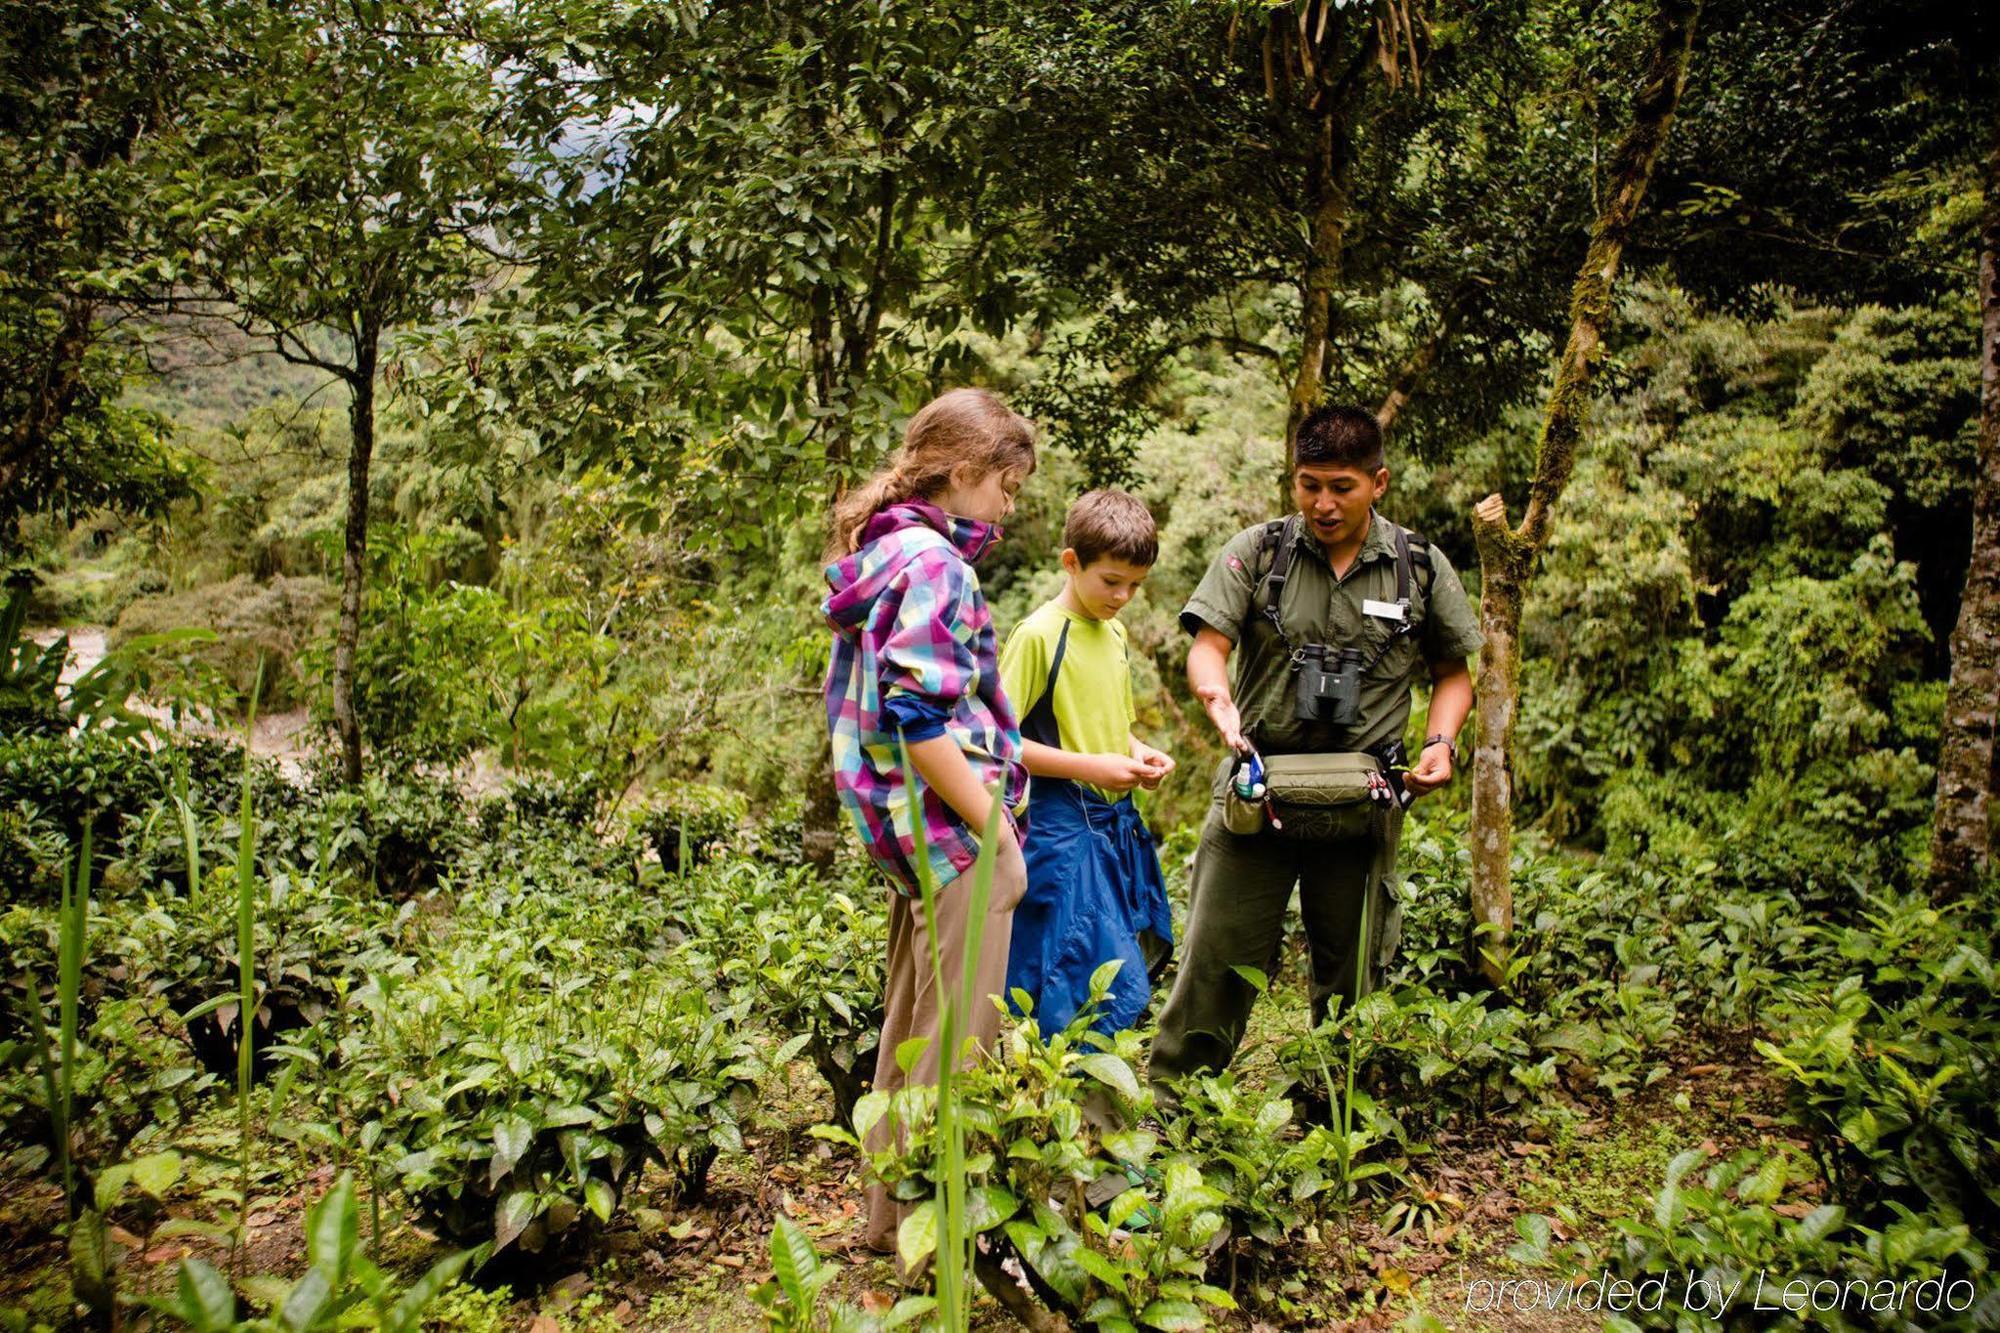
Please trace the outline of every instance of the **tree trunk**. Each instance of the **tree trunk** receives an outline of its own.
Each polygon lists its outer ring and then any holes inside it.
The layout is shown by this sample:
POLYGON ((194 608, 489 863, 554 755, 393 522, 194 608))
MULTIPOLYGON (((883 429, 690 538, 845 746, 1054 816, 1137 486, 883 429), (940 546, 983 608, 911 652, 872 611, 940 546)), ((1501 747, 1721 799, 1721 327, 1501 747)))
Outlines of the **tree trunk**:
MULTIPOLYGON (((1547 541, 1554 508, 1573 471, 1587 411, 1589 386, 1602 356, 1603 336, 1612 314, 1611 295, 1623 252, 1682 93, 1699 0, 1660 0, 1654 19, 1654 44, 1648 71, 1633 104, 1633 118, 1611 161, 1611 188, 1604 194, 1589 249, 1572 288, 1570 332, 1545 409, 1526 517, 1518 530, 1509 529, 1497 495, 1482 503, 1474 520, 1482 573, 1481 627, 1486 636, 1475 686, 1480 727, 1473 771, 1472 908, 1475 921, 1511 930, 1511 742, 1518 701, 1518 642, 1522 603, 1537 560, 1547 541)), ((1478 965, 1492 985, 1504 983, 1508 955, 1506 934, 1483 938, 1478 965)))
POLYGON ((1311 248, 1303 275, 1300 361, 1290 390, 1286 434, 1286 465, 1289 469, 1300 422, 1321 401, 1331 346, 1332 304, 1341 269, 1345 230, 1351 202, 1348 176, 1352 160, 1347 107, 1337 101, 1320 112, 1315 151, 1308 168, 1308 198, 1311 208, 1311 248))
POLYGON ((1996 706, 2000 706, 2000 121, 1996 121, 1986 163, 1979 272, 1982 325, 1982 392, 1971 552, 1957 623, 1950 641, 1951 674, 1942 731, 1931 849, 1930 890, 1940 902, 1970 893, 1991 864, 1989 806, 1993 786, 1996 706))
POLYGON ((1375 414, 1380 431, 1386 436, 1402 411, 1414 397, 1418 389, 1434 367, 1444 346, 1456 328, 1456 306, 1449 309, 1439 323, 1402 364, 1375 414))
POLYGON ((332 682, 332 712, 341 749, 344 778, 352 786, 360 783, 363 772, 361 732, 353 701, 356 656, 365 583, 370 470, 374 440, 374 394, 379 332, 366 323, 356 341, 350 407, 351 440, 348 474, 349 491, 344 534, 341 598, 335 636, 332 682))
POLYGON ((1503 984, 1507 949, 1513 922, 1510 875, 1512 821, 1510 745, 1518 700, 1519 635, 1523 594, 1532 568, 1501 540, 1507 533, 1502 523, 1475 523, 1482 572, 1481 621, 1482 642, 1475 693, 1477 727, 1473 767, 1471 853, 1472 876, 1473 956, 1485 977, 1496 986, 1503 984))
MULTIPOLYGON (((841 814, 835 778, 831 731, 822 727, 822 738, 806 776, 801 823, 801 852, 805 863, 823 876, 832 875, 839 839, 841 814)), ((834 328, 830 300, 821 292, 814 304, 809 332, 813 378, 817 399, 822 407, 831 406, 837 391, 840 360, 834 344, 834 328)), ((851 453, 850 423, 844 414, 837 413, 827 419, 826 459, 830 478, 827 493, 827 512, 831 514, 846 490, 845 470, 851 453)))

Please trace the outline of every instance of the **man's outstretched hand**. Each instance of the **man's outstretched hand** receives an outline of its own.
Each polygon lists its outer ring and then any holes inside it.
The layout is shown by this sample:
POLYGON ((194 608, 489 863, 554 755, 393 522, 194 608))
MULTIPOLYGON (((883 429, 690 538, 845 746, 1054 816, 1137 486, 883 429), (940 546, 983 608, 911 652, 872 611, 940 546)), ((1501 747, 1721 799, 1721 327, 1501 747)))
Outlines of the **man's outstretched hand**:
POLYGON ((1233 700, 1224 689, 1202 692, 1201 698, 1208 716, 1217 729, 1225 744, 1238 753, 1246 752, 1252 747, 1242 733, 1240 713, 1233 700))

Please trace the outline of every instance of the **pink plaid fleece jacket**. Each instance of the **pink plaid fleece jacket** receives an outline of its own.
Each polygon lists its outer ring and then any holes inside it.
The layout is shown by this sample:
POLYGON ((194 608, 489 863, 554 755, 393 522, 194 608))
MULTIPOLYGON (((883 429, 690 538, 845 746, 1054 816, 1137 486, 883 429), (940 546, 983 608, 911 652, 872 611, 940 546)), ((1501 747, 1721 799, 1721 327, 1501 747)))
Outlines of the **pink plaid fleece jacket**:
MULTIPOLYGON (((947 733, 963 751, 983 786, 1000 782, 1005 806, 1014 811, 1025 801, 1028 779, 1016 716, 1001 687, 994 626, 972 565, 999 538, 994 525, 950 515, 927 501, 913 500, 880 510, 865 526, 859 551, 825 568, 831 592, 821 608, 835 634, 825 691, 837 790, 869 852, 904 894, 917 893, 910 794, 900 761, 897 730, 913 741, 947 733)), ((979 846, 973 832, 933 791, 922 791, 922 817, 936 883, 943 887, 974 863, 979 846)))

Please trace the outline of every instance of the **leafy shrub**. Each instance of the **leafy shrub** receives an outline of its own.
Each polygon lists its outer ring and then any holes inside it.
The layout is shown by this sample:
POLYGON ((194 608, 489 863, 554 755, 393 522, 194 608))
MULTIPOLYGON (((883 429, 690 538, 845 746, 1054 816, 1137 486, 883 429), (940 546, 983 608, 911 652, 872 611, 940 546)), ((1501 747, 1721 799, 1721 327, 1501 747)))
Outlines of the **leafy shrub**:
POLYGON ((1859 1225, 1841 1205, 1784 1196, 1816 1187, 1810 1171, 1787 1151, 1740 1150, 1711 1163, 1703 1149, 1690 1149, 1675 1156, 1647 1215, 1617 1220, 1621 1241, 1602 1257, 1586 1242, 1555 1243, 1549 1218, 1532 1215, 1517 1220, 1521 1240, 1507 1252, 1516 1262, 1565 1274, 1612 1272, 1646 1288, 1635 1306, 1606 1321, 1609 1328, 1868 1326, 1983 1327, 1996 1302, 1976 1299, 1986 1268, 1966 1227, 1897 1208, 1880 1229, 1859 1225), (1973 1317, 1955 1322, 1953 1311, 1973 1317))
POLYGON ((100 862, 122 853, 129 828, 161 799, 168 789, 161 762, 144 747, 98 731, 78 734, 0 736, 0 837, 0 895, 28 901, 50 901, 69 847, 80 842, 84 823, 91 822, 100 862))
POLYGON ((1353 1112, 1345 1126, 1312 1125, 1302 1130, 1294 1121, 1294 1102, 1280 1095, 1242 1086, 1230 1072, 1187 1080, 1177 1087, 1178 1106, 1163 1121, 1166 1150, 1196 1163, 1204 1179, 1220 1191, 1230 1245, 1248 1261, 1253 1285, 1267 1301, 1276 1294, 1263 1288, 1264 1275, 1283 1276, 1298 1266, 1302 1248, 1318 1243, 1325 1222, 1356 1199, 1361 1183, 1372 1178, 1401 1176, 1405 1158, 1380 1153, 1392 1123, 1365 1092, 1355 1090, 1353 1112))
POLYGON ((832 887, 808 870, 777 874, 748 863, 735 863, 722 871, 704 897, 723 909, 699 921, 696 929, 702 941, 724 957, 723 975, 752 989, 765 1022, 784 1039, 774 1062, 787 1063, 802 1050, 830 1087, 837 1122, 850 1121, 856 1103, 873 1074, 883 1011, 883 941, 886 937, 886 917, 880 892, 867 895, 865 911, 851 893, 832 887))
MULTIPOLYGON (((253 1072, 261 1079, 271 1070, 273 1046, 290 1033, 325 1020, 342 988, 358 981, 365 968, 382 966, 397 937, 389 912, 310 878, 267 879, 253 927, 257 1007, 248 1024, 253 1050, 253 1072)), ((188 1015, 184 1036, 202 1066, 220 1076, 233 1076, 245 1026, 239 1014, 236 891, 232 876, 223 866, 193 896, 151 905, 115 925, 103 948, 128 962, 128 986, 188 1015)))
MULTIPOLYGON (((107 1162, 128 1151, 133 1144, 188 1123, 216 1079, 190 1058, 181 1021, 163 1002, 149 997, 123 997, 92 1005, 78 1038, 70 1119, 73 1156, 83 1162, 107 1162)), ((42 1169, 54 1146, 40 1055, 26 1032, 12 1037, 0 1036, 0 1132, 20 1149, 9 1162, 10 1168, 28 1174, 42 1169)))
POLYGON ((357 1133, 373 1142, 423 1216, 454 1239, 536 1251, 579 1244, 612 1215, 648 1161, 668 1167, 681 1197, 699 1197, 716 1152, 742 1148, 736 1119, 755 1091, 753 1054, 738 1034, 747 1023, 748 1004, 714 1005, 695 977, 601 960, 597 967, 553 972, 515 939, 498 934, 462 944, 414 980, 375 977, 354 992, 351 1020, 337 1038, 308 1046, 308 1057, 353 1094, 342 1099, 349 1113, 365 1118, 357 1133), (599 1008, 591 998, 616 993, 619 1003, 599 1008))
MULTIPOLYGON (((1088 1099, 1124 1125, 1137 1125, 1153 1108, 1153 1099, 1134 1074, 1141 1039, 1129 1030, 1110 1039, 1088 1031, 1089 1007, 1069 1029, 1044 1040, 1031 1019, 1013 1026, 993 1055, 957 1075, 954 1085, 965 1132, 968 1225, 976 1232, 998 1232, 1012 1246, 1045 1304, 1103 1327, 1199 1327, 1205 1320, 1201 1307, 1234 1308, 1233 1297, 1206 1281, 1210 1250, 1225 1228, 1224 1196, 1189 1158, 1162 1153, 1159 1134, 1144 1128, 1101 1130, 1084 1111, 1088 1099), (1129 1182, 1101 1213, 1088 1206, 1086 1190, 1107 1175, 1129 1182)), ((912 1084, 894 1093, 870 1092, 857 1105, 852 1132, 824 1125, 813 1132, 864 1151, 871 1173, 897 1199, 914 1204, 897 1239, 905 1264, 922 1261, 936 1247, 938 1199, 935 1086, 912 1084), (887 1128, 880 1148, 861 1149, 879 1123, 887 1128)), ((1092 987, 1100 999, 1111 973, 1101 968, 1092 987)))
POLYGON ((317 576, 275 577, 265 584, 242 574, 224 583, 182 593, 136 599, 121 613, 109 637, 113 648, 142 636, 192 626, 213 630, 215 639, 198 653, 225 678, 239 701, 247 704, 262 663, 261 710, 272 711, 295 707, 305 698, 300 658, 317 636, 334 599, 333 587, 317 576))
POLYGON ((286 788, 284 801, 264 803, 270 815, 260 826, 259 858, 266 878, 276 879, 303 869, 321 879, 344 878, 357 887, 394 900, 406 900, 434 888, 446 871, 459 865, 473 848, 473 830, 462 794, 448 777, 408 771, 367 774, 359 787, 349 787, 329 776, 302 791, 286 788))
POLYGON ((1775 1038, 1757 1046, 1788 1078, 1790 1101, 1807 1124, 1821 1131, 1824 1161, 1842 1196, 1863 1206, 1899 1203, 1975 1224, 1975 1235, 1990 1236, 2000 1227, 2000 1004, 1997 1000, 1991 908, 1962 905, 1943 911, 1918 898, 1876 893, 1859 923, 1817 928, 1848 972, 1833 988, 1795 986, 1775 1011, 1775 1038))
POLYGON ((263 1318, 239 1320, 236 1297, 226 1277, 198 1258, 182 1262, 173 1296, 147 1301, 155 1312, 195 1333, 318 1333, 366 1325, 383 1333, 418 1333, 429 1305, 461 1274, 472 1255, 463 1251, 438 1260, 414 1283, 404 1288, 360 1251, 358 1206, 351 1176, 344 1174, 306 1213, 307 1270, 293 1282, 264 1276, 247 1279, 243 1286, 269 1313, 263 1318))
POLYGON ((635 825, 654 850, 663 868, 671 875, 703 866, 732 835, 747 812, 742 795, 702 784, 672 784, 665 792, 656 794, 650 807, 635 818, 635 825), (689 865, 681 866, 683 843, 688 854, 689 865))

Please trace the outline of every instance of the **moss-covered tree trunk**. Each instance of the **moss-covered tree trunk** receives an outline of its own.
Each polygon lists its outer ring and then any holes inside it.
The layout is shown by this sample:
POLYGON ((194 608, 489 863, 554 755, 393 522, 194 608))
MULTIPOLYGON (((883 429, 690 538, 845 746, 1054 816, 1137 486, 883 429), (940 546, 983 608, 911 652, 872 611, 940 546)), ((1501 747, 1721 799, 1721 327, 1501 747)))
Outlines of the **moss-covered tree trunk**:
MULTIPOLYGON (((847 491, 849 470, 855 461, 854 403, 867 383, 880 337, 881 321, 890 298, 900 191, 894 175, 884 170, 877 178, 875 247, 868 287, 860 300, 844 306, 830 289, 822 288, 814 297, 809 333, 813 378, 818 403, 827 411, 827 512, 831 514, 847 491)), ((801 848, 804 861, 825 876, 832 873, 839 843, 841 819, 830 731, 826 731, 806 779, 801 824, 801 848)))
POLYGON ((1504 982, 1512 917, 1509 859, 1512 827, 1511 747, 1518 702, 1518 646, 1522 605, 1538 557, 1547 542, 1554 509, 1573 472, 1589 405, 1589 388, 1603 354, 1604 335, 1612 314, 1612 294, 1621 259, 1681 96, 1700 0, 1660 0, 1653 21, 1652 55, 1633 105, 1632 119, 1615 152, 1587 254, 1572 287, 1570 331, 1546 406, 1526 514, 1519 529, 1508 528, 1500 497, 1488 497, 1474 517, 1482 574, 1481 626, 1486 637, 1475 686, 1479 724, 1473 771, 1472 908, 1475 921, 1499 927, 1481 941, 1479 967, 1495 986, 1504 982))
POLYGON ((1308 167, 1311 241, 1302 280, 1301 356, 1290 388, 1286 433, 1286 455, 1288 466, 1301 421, 1319 403, 1326 380, 1331 347, 1333 296, 1339 281, 1346 230, 1351 203, 1349 175, 1352 153, 1346 108, 1336 105, 1320 113, 1314 153, 1308 167))
POLYGON ((1996 707, 2000 707, 2000 119, 1995 119, 1985 171, 1979 276, 1982 323, 1982 389, 1971 554, 1957 621, 1950 643, 1951 673, 1942 731, 1931 848, 1930 888, 1940 901, 1969 893, 1990 865, 1990 808, 1994 775, 1996 707))
POLYGON ((350 448, 342 568, 342 587, 334 641, 331 708, 346 782, 359 785, 363 774, 362 734, 354 703, 355 667, 365 586, 369 489, 375 422, 375 375, 380 333, 365 317, 354 341, 355 357, 350 381, 350 448))

